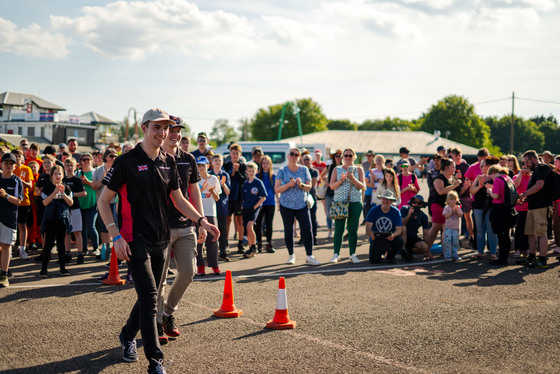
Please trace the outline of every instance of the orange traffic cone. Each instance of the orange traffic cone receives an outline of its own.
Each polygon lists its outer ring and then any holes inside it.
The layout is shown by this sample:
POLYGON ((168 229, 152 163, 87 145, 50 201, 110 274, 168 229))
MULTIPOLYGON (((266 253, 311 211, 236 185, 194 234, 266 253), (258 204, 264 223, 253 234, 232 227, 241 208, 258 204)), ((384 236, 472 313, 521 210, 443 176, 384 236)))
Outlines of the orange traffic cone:
POLYGON ((277 301, 276 311, 274 316, 272 320, 268 321, 266 325, 267 328, 280 330, 281 329, 294 329, 296 326, 296 322, 291 320, 290 319, 288 314, 287 297, 284 277, 280 277, 279 282, 279 288, 278 292, 277 301))
POLYGON ((112 249, 110 263, 110 268, 108 277, 102 281, 103 284, 110 285, 123 285, 127 282, 126 281, 120 278, 119 270, 118 266, 118 262, 114 247, 112 249))
POLYGON ((235 307, 234 302, 231 271, 227 269, 226 273, 224 289, 223 302, 220 309, 214 311, 214 316, 222 318, 235 318, 241 316, 243 312, 235 307))

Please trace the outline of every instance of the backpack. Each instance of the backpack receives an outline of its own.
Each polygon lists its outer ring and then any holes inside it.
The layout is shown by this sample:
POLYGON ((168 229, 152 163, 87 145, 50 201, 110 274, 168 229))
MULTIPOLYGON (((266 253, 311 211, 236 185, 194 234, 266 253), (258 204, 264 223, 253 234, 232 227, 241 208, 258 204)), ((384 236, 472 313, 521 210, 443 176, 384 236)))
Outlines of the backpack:
POLYGON ((556 201, 560 199, 560 174, 556 172, 553 170, 551 170, 546 180, 547 195, 548 199, 552 202, 556 201))
MULTIPOLYGON (((397 178, 398 178, 399 183, 399 187, 402 189, 402 174, 398 174, 397 178)), ((412 178, 411 181, 412 184, 416 184, 415 183, 417 176, 416 177, 415 173, 411 173, 412 178)))
POLYGON ((504 200, 503 215, 504 222, 508 228, 512 228, 516 226, 518 217, 518 213, 515 209, 515 206, 519 197, 519 195, 511 179, 499 176, 499 178, 503 180, 505 184, 504 189, 504 200))

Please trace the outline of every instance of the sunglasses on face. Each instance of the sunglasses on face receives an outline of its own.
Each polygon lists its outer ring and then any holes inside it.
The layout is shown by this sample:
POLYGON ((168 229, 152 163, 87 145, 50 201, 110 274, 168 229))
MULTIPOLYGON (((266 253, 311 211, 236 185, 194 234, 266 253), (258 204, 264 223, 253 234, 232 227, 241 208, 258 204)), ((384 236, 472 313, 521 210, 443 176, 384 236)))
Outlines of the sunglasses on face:
POLYGON ((353 154, 346 154, 345 153, 344 158, 352 158, 353 156, 353 154))
POLYGON ((26 144, 21 144, 22 147, 27 147, 30 145, 26 144))
POLYGON ((337 158, 341 158, 342 157, 341 154, 335 154, 335 156, 333 157, 337 158))
POLYGON ((113 159, 117 157, 117 155, 111 154, 111 155, 106 156, 113 159))
POLYGON ((197 142, 204 142, 207 140, 203 138, 199 138, 201 139, 197 139, 197 142))
POLYGON ((291 152, 290 151, 290 156, 299 157, 299 153, 291 152))
POLYGON ((413 205, 420 205, 422 204, 418 201, 414 201, 410 204, 413 205))

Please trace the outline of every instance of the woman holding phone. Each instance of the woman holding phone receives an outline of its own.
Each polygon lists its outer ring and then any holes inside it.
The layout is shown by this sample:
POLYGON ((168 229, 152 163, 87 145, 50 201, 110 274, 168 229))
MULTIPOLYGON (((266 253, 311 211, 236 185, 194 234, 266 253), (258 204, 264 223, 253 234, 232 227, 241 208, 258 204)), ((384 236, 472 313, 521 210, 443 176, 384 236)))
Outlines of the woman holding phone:
POLYGON ((343 152, 343 160, 342 165, 336 167, 335 172, 333 172, 330 182, 330 188, 334 190, 334 196, 333 201, 338 202, 348 201, 348 218, 336 219, 335 222, 334 245, 334 254, 330 262, 334 263, 338 262, 342 243, 342 237, 347 222, 348 240, 351 261, 355 263, 361 262, 355 253, 357 244, 357 233, 363 206, 362 203, 362 190, 366 189, 364 172, 361 166, 355 166, 356 152, 351 148, 346 148, 343 152))

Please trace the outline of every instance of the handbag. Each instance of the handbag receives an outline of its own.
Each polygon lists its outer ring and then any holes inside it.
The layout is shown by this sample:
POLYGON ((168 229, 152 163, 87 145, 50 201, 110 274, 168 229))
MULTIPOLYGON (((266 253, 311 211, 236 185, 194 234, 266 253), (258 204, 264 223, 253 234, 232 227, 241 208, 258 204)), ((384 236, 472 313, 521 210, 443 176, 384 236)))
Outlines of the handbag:
POLYGON ((324 183, 322 183, 317 187, 316 192, 318 199, 324 199, 327 193, 327 185, 324 183))
POLYGON ((308 193, 307 192, 306 201, 307 206, 310 210, 314 205, 315 203, 315 201, 312 195, 308 193))
POLYGON ((344 219, 348 218, 348 210, 351 191, 352 187, 352 183, 350 183, 350 186, 348 196, 346 200, 347 201, 333 201, 329 209, 329 218, 330 218, 334 220, 339 219, 344 219))

